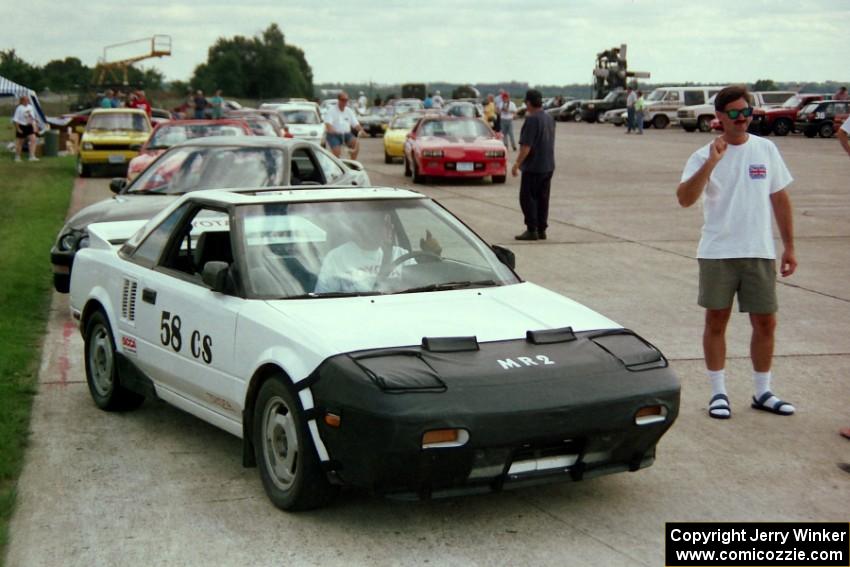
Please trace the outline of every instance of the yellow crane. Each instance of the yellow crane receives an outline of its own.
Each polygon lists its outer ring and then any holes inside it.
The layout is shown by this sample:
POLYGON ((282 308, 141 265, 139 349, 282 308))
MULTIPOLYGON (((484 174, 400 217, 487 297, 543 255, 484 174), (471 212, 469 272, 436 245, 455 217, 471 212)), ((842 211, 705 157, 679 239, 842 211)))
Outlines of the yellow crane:
POLYGON ((106 46, 103 50, 103 56, 98 63, 95 69, 96 85, 104 85, 109 77, 115 83, 119 83, 119 74, 121 84, 128 85, 128 69, 133 64, 149 58, 159 58, 171 55, 171 35, 155 35, 149 38, 134 40, 106 46), (130 53, 136 53, 128 57, 118 58, 114 54, 111 62, 109 57, 117 51, 121 51, 126 55, 130 53))

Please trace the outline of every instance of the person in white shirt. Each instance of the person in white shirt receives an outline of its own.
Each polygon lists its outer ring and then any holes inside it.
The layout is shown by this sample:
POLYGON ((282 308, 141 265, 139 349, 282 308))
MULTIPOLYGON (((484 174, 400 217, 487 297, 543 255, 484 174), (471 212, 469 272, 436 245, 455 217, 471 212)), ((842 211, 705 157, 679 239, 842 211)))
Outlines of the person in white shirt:
POLYGON ((444 101, 443 97, 441 95, 439 90, 436 90, 432 99, 433 109, 439 109, 443 107, 444 101))
POLYGON ((848 140, 848 136, 850 136, 850 119, 846 119, 838 130, 837 137, 842 147, 850 157, 850 140, 848 140))
POLYGON ((348 96, 346 92, 342 91, 337 95, 337 104, 327 110, 324 120, 327 143, 335 157, 341 157, 342 146, 346 145, 349 149, 351 159, 357 159, 359 148, 357 137, 351 132, 356 131, 358 136, 364 132, 353 110, 347 106, 348 96))
POLYGON ((364 112, 367 110, 368 100, 364 92, 360 90, 358 100, 358 107, 359 111, 364 112))
POLYGON ((29 161, 39 161, 36 155, 38 124, 36 117, 35 109, 27 95, 22 95, 19 100, 19 103, 14 112, 12 120, 16 134, 16 151, 14 161, 19 162, 22 154, 24 141, 28 140, 29 161))
POLYGON ((699 304, 706 309, 703 343, 705 361, 713 392, 707 411, 712 418, 726 419, 732 416, 725 385, 725 331, 731 313, 733 298, 737 294, 739 310, 748 313, 752 329, 750 348, 755 394, 750 407, 781 415, 794 414, 794 406, 773 394, 770 388, 777 306, 776 295, 776 254, 772 235, 771 212, 775 218, 784 247, 780 262, 781 277, 792 276, 797 266, 794 245, 791 202, 786 189, 793 180, 776 146, 770 140, 747 134, 752 113, 745 86, 731 86, 720 91, 715 98, 716 115, 724 128, 724 134, 693 153, 685 167, 676 194, 681 207, 689 207, 703 196, 704 224, 697 254, 699 265, 699 304))
POLYGON ((637 100, 637 96, 634 90, 631 87, 627 87, 627 98, 626 102, 627 106, 627 128, 625 132, 627 134, 631 133, 634 130, 636 130, 635 113, 635 105, 637 100))
POLYGON ((510 138, 512 150, 516 151, 517 147, 512 125, 512 121, 517 111, 515 103, 511 101, 510 96, 507 92, 503 92, 500 98, 501 102, 499 106, 500 122, 500 130, 503 136, 503 142, 507 150, 508 146, 508 139, 510 138))

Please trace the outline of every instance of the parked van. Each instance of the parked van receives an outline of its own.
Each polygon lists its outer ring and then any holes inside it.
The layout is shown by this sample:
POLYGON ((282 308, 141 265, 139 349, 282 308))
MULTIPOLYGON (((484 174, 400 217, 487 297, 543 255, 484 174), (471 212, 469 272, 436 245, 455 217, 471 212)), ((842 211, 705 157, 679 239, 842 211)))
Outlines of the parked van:
MULTIPOLYGON (((684 130, 692 132, 698 129, 702 132, 711 132, 711 121, 715 119, 714 95, 704 104, 681 107, 677 114, 678 121, 684 130)), ((756 91, 747 93, 749 105, 755 108, 767 109, 779 106, 796 94, 792 91, 756 91)), ((769 129, 764 132, 761 123, 765 116, 764 112, 754 112, 750 127, 752 133, 769 133, 769 129)))
POLYGON ((689 106, 706 104, 709 99, 723 88, 723 85, 715 86, 676 86, 655 88, 646 98, 647 103, 644 109, 644 122, 660 129, 666 128, 670 123, 678 120, 677 113, 679 109, 685 106, 689 106))

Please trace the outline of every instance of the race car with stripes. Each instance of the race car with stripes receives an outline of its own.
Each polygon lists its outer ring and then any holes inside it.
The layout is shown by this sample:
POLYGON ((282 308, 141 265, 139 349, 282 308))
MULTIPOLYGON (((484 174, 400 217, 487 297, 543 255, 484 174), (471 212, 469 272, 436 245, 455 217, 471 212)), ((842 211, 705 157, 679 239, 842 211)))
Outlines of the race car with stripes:
POLYGON ((424 498, 591 477, 647 467, 654 462, 657 442, 673 423, 679 408, 679 382, 660 351, 636 333, 566 297, 523 280, 514 272, 515 256, 507 249, 487 244, 458 219, 424 194, 397 188, 313 188, 303 187, 198 191, 187 194, 150 220, 90 224, 90 245, 77 253, 71 279, 70 309, 84 337, 86 378, 95 405, 110 412, 135 409, 148 397, 161 399, 242 439, 244 466, 257 466, 269 499, 283 510, 303 510, 327 504, 343 484, 380 494, 424 498))

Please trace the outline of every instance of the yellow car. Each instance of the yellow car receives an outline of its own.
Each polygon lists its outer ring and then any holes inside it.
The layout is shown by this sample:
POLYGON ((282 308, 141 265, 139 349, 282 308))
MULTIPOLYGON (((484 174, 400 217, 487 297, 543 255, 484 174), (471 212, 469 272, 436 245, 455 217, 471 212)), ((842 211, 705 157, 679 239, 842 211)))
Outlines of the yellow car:
POLYGON ((80 150, 77 163, 77 173, 82 177, 90 177, 93 165, 113 165, 126 166, 132 158, 138 155, 140 149, 151 133, 151 124, 147 115, 143 109, 123 108, 97 109, 91 113, 80 143, 80 150))
POLYGON ((392 163, 394 158, 404 158, 404 146, 407 135, 419 119, 423 116, 423 112, 412 112, 398 115, 393 118, 384 134, 385 163, 392 163))

